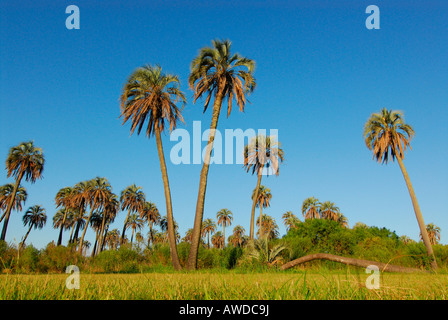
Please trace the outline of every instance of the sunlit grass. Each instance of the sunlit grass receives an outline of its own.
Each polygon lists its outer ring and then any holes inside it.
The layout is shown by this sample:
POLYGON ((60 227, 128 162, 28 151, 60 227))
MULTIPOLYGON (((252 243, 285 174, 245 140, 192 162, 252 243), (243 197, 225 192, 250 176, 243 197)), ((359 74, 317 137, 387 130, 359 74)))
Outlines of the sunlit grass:
POLYGON ((80 274, 80 289, 67 290, 65 283, 68 275, 63 274, 41 275, 0 275, 0 299, 16 300, 31 299, 75 299, 96 300, 123 299, 179 300, 183 299, 256 300, 298 299, 303 300, 354 300, 377 299, 393 300, 410 299, 448 299, 448 274, 383 274, 380 279, 380 289, 366 289, 365 282, 368 275, 351 271, 335 273, 327 272, 265 273, 255 273, 251 274, 203 272, 199 273, 158 273, 136 274, 80 274))

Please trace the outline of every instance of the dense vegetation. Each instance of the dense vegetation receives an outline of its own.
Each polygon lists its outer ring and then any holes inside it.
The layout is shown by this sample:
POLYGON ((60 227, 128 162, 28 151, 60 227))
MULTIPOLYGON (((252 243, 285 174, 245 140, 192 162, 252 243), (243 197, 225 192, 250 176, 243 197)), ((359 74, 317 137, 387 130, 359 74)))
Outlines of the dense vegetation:
MULTIPOLYGON (((335 221, 323 219, 310 219, 296 224, 284 237, 270 240, 265 237, 250 244, 237 245, 229 244, 225 248, 209 247, 203 240, 198 253, 198 269, 235 270, 243 272, 273 270, 283 263, 311 253, 324 252, 349 257, 353 257, 412 267, 429 268, 430 261, 423 243, 410 240, 405 237, 399 237, 396 233, 385 228, 369 227, 360 223, 351 228, 347 228, 335 221)), ((1 270, 5 273, 63 273, 68 265, 77 265, 83 273, 119 273, 164 272, 173 271, 169 246, 165 241, 149 245, 142 239, 132 244, 129 243, 118 248, 110 248, 93 257, 86 257, 80 254, 71 246, 56 246, 53 242, 41 251, 30 245, 18 252, 17 248, 4 242, 0 243, 1 270)), ((435 244, 433 248, 441 271, 446 270, 448 262, 448 245, 435 244)), ((183 266, 187 262, 190 244, 183 240, 177 246, 180 261, 183 266)), ((308 263, 305 267, 344 268, 333 262, 316 261, 308 263)))

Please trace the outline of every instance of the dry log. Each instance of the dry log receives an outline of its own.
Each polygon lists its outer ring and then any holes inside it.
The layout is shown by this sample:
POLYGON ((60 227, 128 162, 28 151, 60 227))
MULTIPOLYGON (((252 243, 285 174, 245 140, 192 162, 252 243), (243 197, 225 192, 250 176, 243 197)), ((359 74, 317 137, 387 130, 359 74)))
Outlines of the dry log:
POLYGON ((404 267, 395 265, 388 264, 380 262, 366 260, 353 258, 344 257, 330 254, 322 253, 315 253, 317 254, 312 254, 296 259, 285 264, 281 266, 281 270, 285 270, 291 268, 300 264, 314 260, 327 260, 341 263, 354 266, 366 268, 369 266, 374 265, 378 267, 381 272, 398 272, 405 273, 426 272, 430 271, 413 268, 404 267))

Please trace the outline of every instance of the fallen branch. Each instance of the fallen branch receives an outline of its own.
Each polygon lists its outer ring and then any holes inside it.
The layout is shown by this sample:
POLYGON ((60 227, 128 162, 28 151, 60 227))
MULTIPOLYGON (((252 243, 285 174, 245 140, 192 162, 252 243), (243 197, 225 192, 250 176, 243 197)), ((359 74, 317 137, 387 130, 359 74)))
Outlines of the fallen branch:
POLYGON ((393 265, 388 264, 380 262, 366 260, 353 258, 344 257, 330 254, 322 253, 315 253, 317 254, 312 254, 296 259, 285 264, 281 266, 281 270, 285 270, 296 266, 300 264, 314 260, 327 260, 341 263, 354 266, 367 268, 369 266, 374 265, 378 267, 380 271, 409 273, 422 272, 429 272, 429 271, 393 265))

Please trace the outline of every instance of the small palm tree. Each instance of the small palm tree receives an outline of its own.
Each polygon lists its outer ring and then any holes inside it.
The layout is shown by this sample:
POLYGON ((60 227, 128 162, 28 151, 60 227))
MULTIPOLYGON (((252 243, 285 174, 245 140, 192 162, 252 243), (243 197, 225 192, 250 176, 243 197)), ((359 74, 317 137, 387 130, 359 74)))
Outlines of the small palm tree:
POLYGON ((432 258, 432 269, 437 269, 437 264, 426 228, 420 208, 411 183, 410 179, 403 162, 406 149, 410 146, 410 141, 414 135, 414 131, 412 127, 404 122, 403 112, 398 111, 394 111, 383 108, 380 113, 373 113, 369 118, 365 125, 363 134, 365 139, 366 146, 373 152, 373 158, 380 162, 387 164, 389 158, 396 159, 399 165, 403 175, 410 195, 414 210, 423 240, 426 247, 428 256, 432 258))
MULTIPOLYGON (((131 213, 136 213, 142 211, 146 201, 145 199, 145 195, 141 187, 133 184, 125 188, 121 193, 120 200, 121 206, 121 210, 128 210, 127 216, 124 223, 121 239, 124 239, 126 230, 128 226, 129 218, 131 213)), ((122 242, 123 245, 123 240, 122 242)))
POLYGON ((165 195, 168 224, 168 235, 172 262, 175 269, 180 271, 181 267, 177 252, 172 205, 171 194, 161 138, 161 134, 165 128, 165 124, 169 125, 170 131, 176 128, 178 121, 183 121, 181 110, 186 102, 185 95, 179 88, 179 79, 177 76, 163 73, 160 66, 146 66, 137 69, 132 73, 123 89, 121 97, 121 115, 124 119, 123 124, 129 120, 132 122, 131 129, 131 135, 136 128, 139 135, 147 119, 148 121, 146 132, 148 139, 151 135, 155 135, 165 195), (178 105, 180 102, 181 108, 178 105))
POLYGON ((105 237, 105 241, 110 249, 114 250, 117 249, 118 246, 120 242, 120 233, 118 229, 114 229, 112 230, 107 232, 106 236, 105 237))
POLYGON ((7 184, 0 187, 0 210, 5 210, 3 214, 0 219, 0 223, 2 222, 6 215, 6 209, 12 198, 14 197, 13 205, 12 206, 12 210, 18 211, 22 211, 22 205, 25 204, 27 197, 27 192, 25 188, 20 185, 15 195, 13 194, 14 188, 14 184, 7 184))
POLYGON ((240 111, 244 111, 246 100, 246 96, 255 90, 256 83, 253 75, 255 64, 253 60, 231 53, 231 42, 227 40, 214 40, 211 47, 205 47, 201 49, 198 55, 191 63, 191 71, 188 82, 191 89, 194 90, 194 104, 200 97, 206 97, 204 107, 204 113, 209 105, 212 96, 214 96, 213 110, 209 136, 200 177, 192 239, 187 265, 187 269, 196 269, 197 263, 198 250, 200 241, 209 166, 213 147, 215 134, 222 105, 225 99, 228 99, 227 114, 227 118, 231 112, 233 99, 235 99, 239 107, 240 111))
POLYGON ((47 217, 46 216, 45 209, 39 205, 35 205, 35 206, 30 207, 25 213, 23 217, 23 222, 24 226, 29 226, 28 232, 26 234, 21 242, 20 247, 21 248, 23 247, 26 240, 32 228, 37 229, 42 229, 46 222, 47 217))
POLYGON ((339 216, 340 210, 333 202, 329 201, 326 201, 320 204, 320 213, 322 218, 334 221, 338 221, 339 220, 339 216))
POLYGON ((259 135, 253 138, 252 138, 248 145, 245 146, 244 151, 244 168, 249 172, 252 168, 252 174, 257 173, 258 180, 252 196, 252 203, 250 231, 249 237, 253 240, 254 232, 255 209, 259 200, 258 193, 260 189, 262 176, 264 171, 268 175, 272 173, 278 176, 279 172, 279 161, 283 163, 284 157, 284 153, 282 148, 280 148, 280 144, 275 137, 269 136, 259 135))
POLYGON ((211 240, 212 244, 215 248, 220 249, 224 248, 224 240, 225 240, 221 232, 219 231, 213 235, 211 240))
POLYGON ((131 238, 131 245, 132 247, 134 233, 136 229, 140 230, 143 228, 144 222, 136 213, 132 213, 130 217, 129 216, 128 227, 131 227, 132 231, 131 238))
POLYGON ((187 243, 191 243, 193 229, 191 228, 187 230, 183 239, 182 240, 187 243))
POLYGON ((214 221, 210 218, 206 219, 205 219, 202 225, 202 236, 208 235, 207 236, 208 239, 207 244, 208 248, 210 248, 210 233, 214 233, 216 230, 216 225, 214 221))
MULTIPOLYGON (((429 238, 431 244, 434 245, 439 243, 441 235, 440 236, 441 228, 437 226, 432 223, 430 223, 426 225, 426 228, 429 238)), ((420 239, 423 240, 422 234, 420 232, 420 239)))
POLYGON ((258 229, 258 237, 260 238, 265 237, 269 239, 273 239, 278 237, 279 235, 278 226, 275 221, 275 219, 268 215, 264 214, 258 219, 257 223, 258 229))
POLYGON ((291 211, 288 211, 282 215, 282 218, 284 223, 287 230, 288 231, 296 227, 297 224, 301 222, 300 221, 297 217, 297 216, 292 213, 291 211))
POLYGON ((154 203, 147 201, 144 206, 141 212, 140 213, 140 217, 145 221, 148 223, 149 227, 148 248, 150 246, 150 242, 154 242, 153 235, 153 226, 159 224, 161 219, 159 211, 154 203))
POLYGON ((232 237, 230 241, 234 247, 239 247, 243 246, 245 238, 245 229, 240 225, 238 225, 234 227, 232 237))
POLYGON ((263 237, 256 240, 250 243, 249 248, 247 255, 249 258, 253 258, 259 261, 260 263, 268 265, 269 267, 273 266, 282 262, 282 259, 280 255, 284 250, 289 250, 289 248, 282 244, 270 245, 267 237, 263 237))
POLYGON ((233 219, 233 213, 229 210, 225 208, 218 211, 217 216, 217 222, 218 226, 222 225, 223 227, 223 231, 222 235, 223 239, 224 242, 223 247, 225 247, 225 227, 230 226, 233 219))
POLYGON ((41 148, 35 147, 33 141, 23 142, 17 146, 11 148, 6 161, 7 177, 13 176, 16 180, 12 194, 12 195, 6 208, 3 228, 1 233, 0 240, 5 240, 7 228, 11 211, 13 207, 16 195, 23 177, 24 177, 26 181, 33 183, 38 179, 42 178, 42 174, 44 167, 45 160, 41 148))
MULTIPOLYGON (((102 219, 100 233, 100 244, 97 249, 98 252, 101 252, 103 249, 105 241, 105 235, 107 232, 104 228, 108 228, 109 224, 114 221, 119 211, 120 205, 117 195, 112 192, 110 192, 104 200, 103 202, 102 219)), ((96 252, 93 253, 96 254, 96 252)))
POLYGON ((320 208, 321 204, 317 198, 313 197, 308 197, 310 198, 305 199, 302 205, 302 213, 306 220, 307 219, 319 219, 320 217, 320 208))

